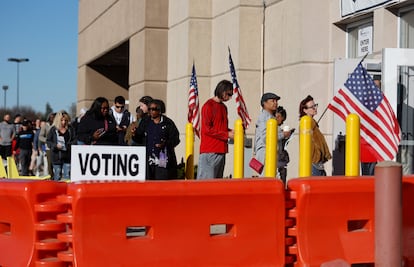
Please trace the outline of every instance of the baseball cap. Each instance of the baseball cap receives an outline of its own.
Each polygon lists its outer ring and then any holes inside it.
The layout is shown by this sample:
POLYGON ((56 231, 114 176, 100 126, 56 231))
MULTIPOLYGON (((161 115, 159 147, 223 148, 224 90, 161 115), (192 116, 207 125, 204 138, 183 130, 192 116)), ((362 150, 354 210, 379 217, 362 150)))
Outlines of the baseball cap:
POLYGON ((274 99, 279 100, 280 98, 279 96, 273 93, 269 93, 271 92, 267 93, 264 93, 262 97, 261 98, 261 103, 262 107, 264 103, 265 102, 270 99, 274 99))

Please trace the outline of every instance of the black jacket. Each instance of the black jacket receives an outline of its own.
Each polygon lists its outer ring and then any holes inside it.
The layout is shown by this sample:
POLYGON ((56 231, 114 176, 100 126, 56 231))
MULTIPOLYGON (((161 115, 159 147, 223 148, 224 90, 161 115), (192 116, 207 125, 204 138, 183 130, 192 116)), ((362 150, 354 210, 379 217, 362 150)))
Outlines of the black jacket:
POLYGON ((113 117, 109 114, 106 118, 96 118, 92 113, 86 113, 80 121, 78 125, 77 134, 78 140, 88 145, 92 144, 101 145, 118 145, 118 137, 116 131, 116 123, 113 117), (93 134, 96 130, 105 128, 105 119, 107 120, 107 128, 104 134, 97 140, 93 140, 93 134))
MULTIPOLYGON (((179 132, 175 124, 171 119, 164 115, 162 115, 162 121, 160 122, 161 126, 167 126, 163 127, 165 132, 161 133, 165 138, 165 146, 167 149, 167 153, 168 159, 167 168, 177 168, 177 161, 175 152, 175 148, 180 142, 179 136, 179 132)), ((147 137, 147 126, 151 120, 150 118, 146 119, 143 119, 136 130, 135 134, 132 139, 137 142, 142 142, 143 138, 147 137)), ((147 152, 147 154, 147 159, 149 156, 147 152)), ((147 151, 149 149, 147 146, 147 151)))
POLYGON ((52 158, 52 162, 53 164, 57 164, 70 163, 71 159, 71 145, 74 144, 76 139, 75 136, 73 128, 70 125, 67 130, 62 136, 63 136, 65 141, 65 145, 64 149, 60 149, 57 147, 58 139, 58 134, 60 134, 54 126, 52 126, 47 136, 47 144, 51 151, 52 158))

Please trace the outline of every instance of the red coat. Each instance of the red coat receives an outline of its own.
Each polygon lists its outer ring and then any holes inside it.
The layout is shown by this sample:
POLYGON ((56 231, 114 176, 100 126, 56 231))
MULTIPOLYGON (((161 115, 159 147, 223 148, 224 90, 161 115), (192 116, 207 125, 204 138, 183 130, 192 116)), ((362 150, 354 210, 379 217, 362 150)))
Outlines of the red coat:
POLYGON ((228 152, 228 117, 227 108, 224 103, 214 101, 213 99, 209 99, 202 107, 201 118, 201 134, 200 153, 212 153, 223 154, 228 152))

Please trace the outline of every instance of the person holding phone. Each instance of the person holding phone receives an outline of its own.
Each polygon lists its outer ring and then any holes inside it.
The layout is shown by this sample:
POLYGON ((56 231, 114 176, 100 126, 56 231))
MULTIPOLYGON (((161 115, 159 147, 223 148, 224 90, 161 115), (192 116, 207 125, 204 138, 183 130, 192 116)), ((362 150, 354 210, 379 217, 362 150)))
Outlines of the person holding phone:
POLYGON ((113 117, 109 112, 109 103, 107 99, 103 97, 99 97, 95 99, 90 108, 82 118, 79 123, 78 128, 78 139, 85 144, 90 145, 118 145, 118 137, 116 129, 116 123, 113 117))
POLYGON ((64 111, 56 113, 52 126, 48 134, 47 139, 47 144, 51 151, 53 168, 53 180, 58 181, 62 179, 70 179, 71 146, 75 141, 75 135, 73 129, 69 124, 70 118, 68 114, 64 111))

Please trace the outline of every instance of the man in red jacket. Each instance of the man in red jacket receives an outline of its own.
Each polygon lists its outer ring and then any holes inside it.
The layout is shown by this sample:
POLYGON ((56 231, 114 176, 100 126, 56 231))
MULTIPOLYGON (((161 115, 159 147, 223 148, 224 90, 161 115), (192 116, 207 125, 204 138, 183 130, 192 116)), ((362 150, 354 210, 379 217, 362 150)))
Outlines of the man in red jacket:
POLYGON ((222 178, 225 164, 225 156, 228 151, 228 139, 234 139, 234 131, 228 128, 228 115, 227 108, 224 102, 230 100, 233 94, 233 86, 231 82, 227 80, 222 80, 216 86, 213 99, 212 97, 203 105, 201 113, 201 137, 199 162, 197 172, 197 179, 216 178, 222 178))

